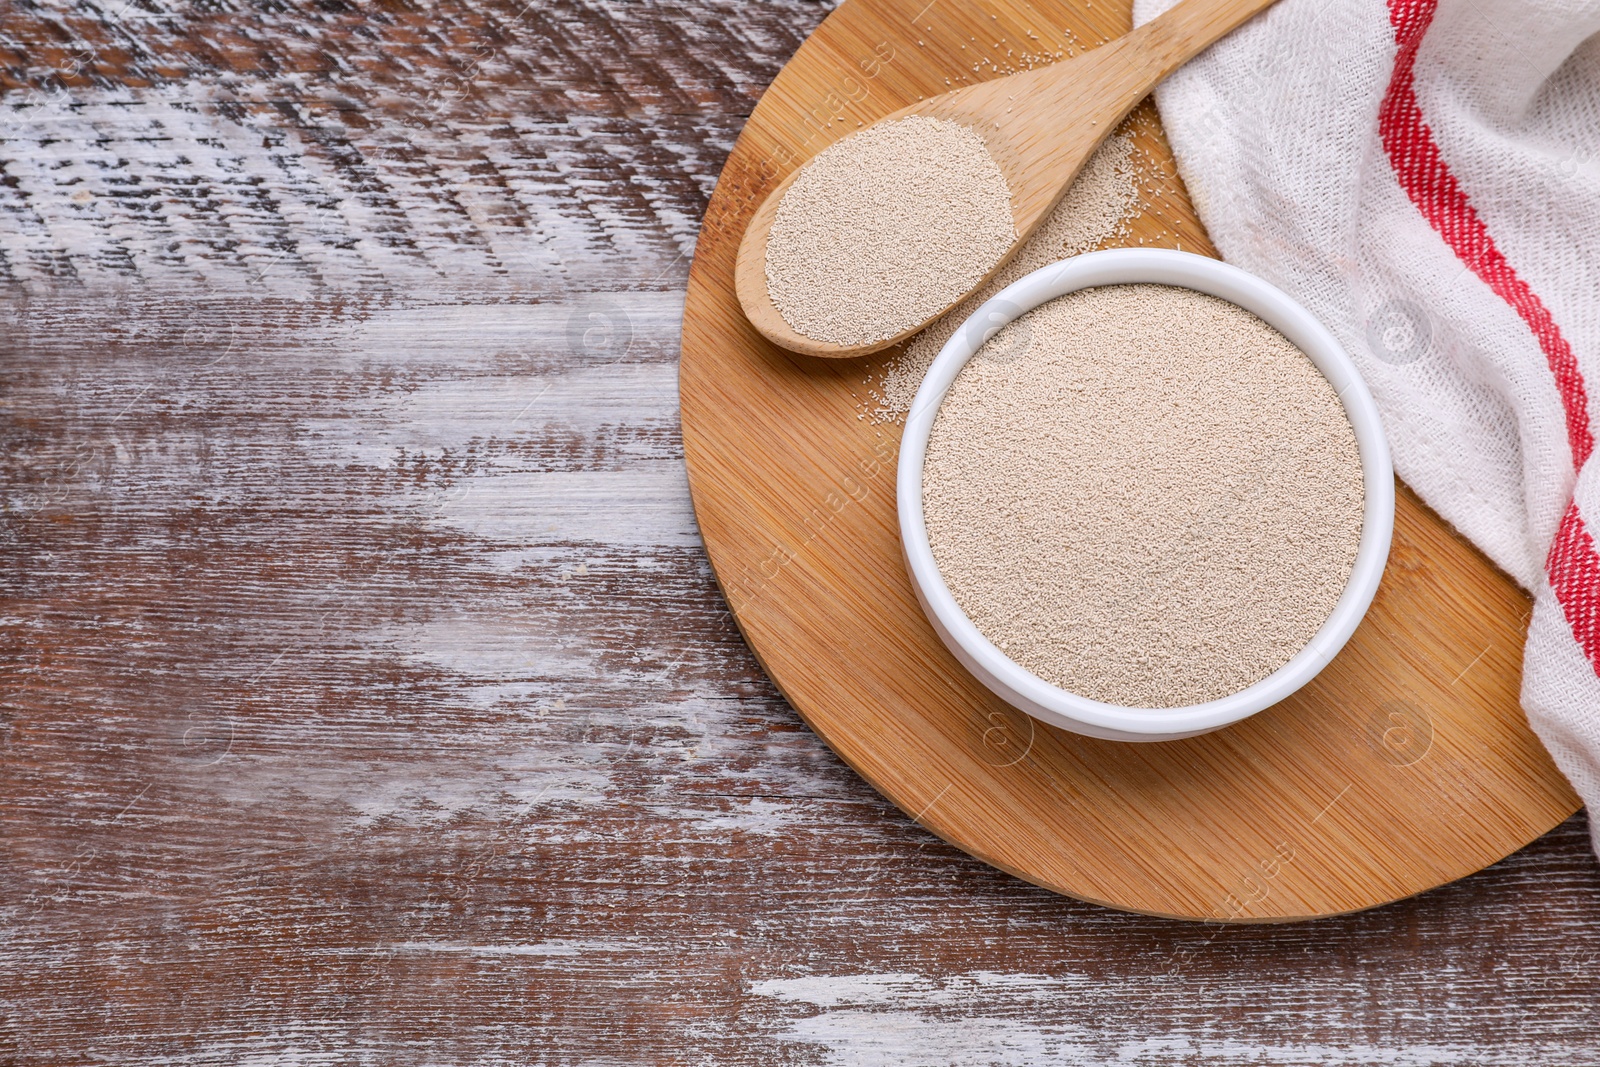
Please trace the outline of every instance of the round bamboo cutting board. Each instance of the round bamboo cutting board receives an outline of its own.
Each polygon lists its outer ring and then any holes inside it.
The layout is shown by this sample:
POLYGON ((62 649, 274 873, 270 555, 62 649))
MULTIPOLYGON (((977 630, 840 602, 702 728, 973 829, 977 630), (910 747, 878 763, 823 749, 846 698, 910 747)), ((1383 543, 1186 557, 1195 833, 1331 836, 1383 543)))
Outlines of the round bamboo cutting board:
MULTIPOLYGON (((1008 0, 848 0, 808 40, 762 98, 725 167, 704 221, 686 298, 680 379, 683 432, 695 510, 715 572, 746 638, 781 691, 836 752, 914 820, 980 859, 1054 891, 1128 910, 1203 920, 1283 922, 1372 907, 1454 880, 1502 858, 1569 816, 1578 802, 1526 725, 1517 700, 1527 600, 1511 582, 1403 489, 1385 581, 1363 626, 1336 660, 1301 693, 1237 726, 1195 739, 1146 745, 1099 741, 1043 726, 991 697, 944 649, 916 603, 901 558, 894 503, 898 426, 864 417, 862 382, 895 353, 856 361, 806 359, 771 346, 743 318, 733 288, 734 259, 745 222, 767 192, 805 159, 858 127, 924 96, 1091 47, 1129 28, 1129 4, 1008 0)), ((1175 247, 1211 254, 1147 101, 1129 120, 1141 158, 1141 212, 1117 244, 1175 247)))

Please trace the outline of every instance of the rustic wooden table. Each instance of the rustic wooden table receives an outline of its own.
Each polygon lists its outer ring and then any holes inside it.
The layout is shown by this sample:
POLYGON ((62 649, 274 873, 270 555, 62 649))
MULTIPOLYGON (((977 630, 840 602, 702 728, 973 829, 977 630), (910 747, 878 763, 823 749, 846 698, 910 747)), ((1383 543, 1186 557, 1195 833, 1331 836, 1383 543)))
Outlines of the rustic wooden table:
POLYGON ((795 0, 622 3, 166 4, 112 1, 0 5, 4 87, 0 196, 0 312, 4 317, 3 711, 0 715, 0 1062, 83 1063, 1597 1064, 1600 1054, 1600 879, 1581 817, 1468 881, 1369 913, 1294 927, 1210 927, 1128 916, 1057 897, 982 866, 930 836, 877 796, 810 734, 764 678, 731 623, 700 548, 685 485, 676 409, 677 320, 698 221, 725 154, 762 89, 828 8, 795 0))

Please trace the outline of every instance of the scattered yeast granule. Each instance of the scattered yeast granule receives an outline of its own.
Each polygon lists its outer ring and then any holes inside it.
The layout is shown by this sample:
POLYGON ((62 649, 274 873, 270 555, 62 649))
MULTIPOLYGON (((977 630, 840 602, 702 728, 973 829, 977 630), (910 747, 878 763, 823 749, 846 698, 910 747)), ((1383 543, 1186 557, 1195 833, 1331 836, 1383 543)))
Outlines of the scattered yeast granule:
POLYGON ((1122 706, 1165 708, 1228 696, 1267 676, 1299 652, 1327 619, 1351 574, 1362 530, 1363 474, 1353 430, 1332 386, 1301 351, 1252 313, 1207 294, 1160 285, 1118 285, 1072 293, 1041 306, 1000 331, 966 365, 949 390, 934 423, 924 467, 924 509, 934 557, 957 602, 984 635, 1031 672, 1073 693, 1122 706))
POLYGON ((780 202, 768 240, 765 273, 769 296, 788 325, 807 337, 849 346, 890 338, 943 310, 979 281, 1015 242, 1009 187, 981 137, 972 128, 947 120, 913 116, 871 126, 828 147, 809 162, 780 202))

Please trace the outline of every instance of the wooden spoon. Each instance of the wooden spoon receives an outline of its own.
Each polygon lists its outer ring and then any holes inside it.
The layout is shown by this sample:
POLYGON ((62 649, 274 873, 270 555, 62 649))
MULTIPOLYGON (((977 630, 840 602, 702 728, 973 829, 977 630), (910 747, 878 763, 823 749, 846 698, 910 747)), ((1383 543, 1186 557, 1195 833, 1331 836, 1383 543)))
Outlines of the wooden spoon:
MULTIPOLYGON (((1124 36, 1071 59, 934 96, 884 117, 880 123, 919 114, 959 122, 979 132, 1010 186, 1016 240, 1009 251, 978 283, 948 306, 953 306, 989 281, 1049 215, 1091 155, 1118 124, 1166 76, 1275 0, 1184 0, 1167 12, 1124 36)), ((769 298, 765 273, 768 238, 781 200, 804 166, 789 174, 760 205, 749 222, 738 251, 735 278, 737 296, 750 322, 768 339, 789 350, 813 356, 841 358, 865 355, 904 340, 947 311, 948 307, 892 337, 860 345, 842 345, 805 336, 792 329, 769 298)))

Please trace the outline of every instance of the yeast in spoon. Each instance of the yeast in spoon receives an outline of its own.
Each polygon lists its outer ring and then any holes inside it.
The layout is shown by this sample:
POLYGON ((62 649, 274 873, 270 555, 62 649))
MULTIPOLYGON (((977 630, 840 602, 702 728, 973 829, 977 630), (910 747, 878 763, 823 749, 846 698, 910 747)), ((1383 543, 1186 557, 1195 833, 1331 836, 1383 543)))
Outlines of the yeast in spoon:
POLYGON ((977 132, 957 122, 916 115, 875 124, 829 147, 812 160, 782 196, 766 246, 765 277, 771 302, 793 330, 813 339, 851 346, 887 340, 935 316, 976 286, 1003 259, 1017 238, 1006 179, 977 132))

